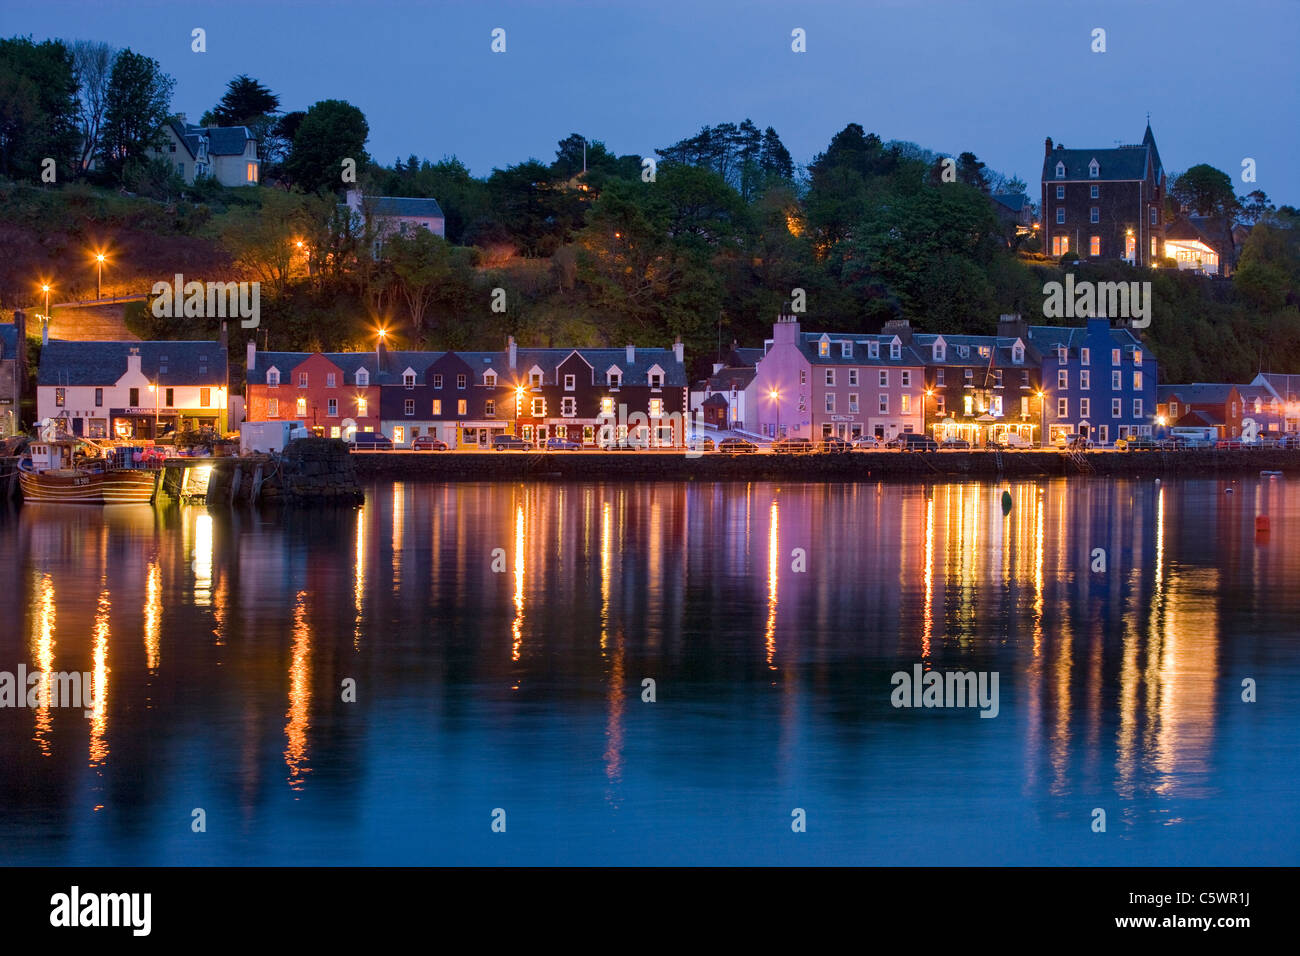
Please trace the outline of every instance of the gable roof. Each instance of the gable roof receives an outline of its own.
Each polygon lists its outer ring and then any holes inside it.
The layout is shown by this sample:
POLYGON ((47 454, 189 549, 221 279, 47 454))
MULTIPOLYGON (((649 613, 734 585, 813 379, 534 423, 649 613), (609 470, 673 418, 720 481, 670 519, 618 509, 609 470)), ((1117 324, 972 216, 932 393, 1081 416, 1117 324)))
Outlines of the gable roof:
POLYGON ((437 200, 432 198, 363 196, 363 207, 369 208, 373 216, 397 218, 444 218, 444 214, 437 200))
POLYGON ((1059 145, 1044 155, 1042 181, 1124 181, 1145 179, 1150 170, 1158 177, 1162 168, 1152 132, 1148 123, 1142 143, 1102 149, 1067 149, 1059 145), (1089 177, 1089 165, 1095 159, 1099 166, 1099 176, 1089 177), (1065 163, 1065 176, 1058 178, 1056 172, 1057 163, 1065 163))
POLYGON ((1221 405, 1226 403, 1237 386, 1230 383, 1194 383, 1190 384, 1170 384, 1157 386, 1158 400, 1164 402, 1176 398, 1184 404, 1200 404, 1221 405))
POLYGON ((142 374, 164 386, 200 385, 225 387, 227 364, 226 354, 219 341, 104 341, 94 342, 51 339, 42 347, 37 379, 38 386, 112 386, 127 372, 129 355, 136 349, 140 353, 142 374), (160 372, 164 356, 166 371, 160 372))
MULTIPOLYGON (((255 367, 246 372, 246 383, 250 385, 266 385, 266 373, 274 366, 280 373, 282 383, 287 384, 287 378, 298 365, 318 354, 336 365, 351 380, 357 370, 363 367, 369 372, 372 384, 377 384, 377 360, 374 352, 355 352, 314 353, 308 352, 259 352, 256 356, 255 367)), ((400 383, 400 369, 397 379, 400 383)))
MULTIPOLYGON (((196 140, 201 137, 206 137, 208 142, 208 153, 213 156, 224 155, 242 155, 245 151, 247 142, 254 138, 248 127, 244 126, 226 127, 214 126, 204 127, 192 124, 185 124, 185 135, 187 139, 192 136, 196 140)), ((192 153, 197 154, 197 148, 191 148, 192 153)))

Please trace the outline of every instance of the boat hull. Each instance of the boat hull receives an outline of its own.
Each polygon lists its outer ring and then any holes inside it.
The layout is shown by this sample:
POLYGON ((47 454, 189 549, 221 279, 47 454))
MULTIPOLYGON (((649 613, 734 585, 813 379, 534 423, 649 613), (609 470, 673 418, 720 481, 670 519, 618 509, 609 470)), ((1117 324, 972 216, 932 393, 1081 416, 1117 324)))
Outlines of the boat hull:
POLYGON ((156 472, 143 470, 117 470, 100 474, 66 475, 20 471, 19 478, 21 490, 25 501, 54 503, 97 504, 151 503, 155 497, 156 472))

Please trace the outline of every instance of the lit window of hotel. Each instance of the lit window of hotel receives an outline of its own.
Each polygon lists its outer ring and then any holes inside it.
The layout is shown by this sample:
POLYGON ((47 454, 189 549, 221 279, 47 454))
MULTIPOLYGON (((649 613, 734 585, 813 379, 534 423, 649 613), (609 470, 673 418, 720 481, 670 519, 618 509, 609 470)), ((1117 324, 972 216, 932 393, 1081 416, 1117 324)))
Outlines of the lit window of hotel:
POLYGON ((659 418, 663 416, 664 408, 663 399, 659 398, 652 398, 649 402, 649 416, 652 418, 659 418))
POLYGON ((1095 235, 1090 237, 1089 250, 1090 257, 1099 257, 1101 254, 1101 237, 1095 235))
POLYGON ((200 387, 199 392, 199 401, 200 407, 206 408, 211 407, 211 391, 210 387, 200 387))
POLYGON ((461 398, 457 403, 457 411, 458 415, 464 417, 467 413, 467 400, 461 398))
POLYGON ((1053 236, 1053 256, 1058 257, 1069 252, 1069 236, 1053 236))
POLYGON ((824 339, 819 342, 819 356, 829 356, 830 352, 830 345, 829 340, 824 339))
POLYGON ((969 394, 963 395, 963 408, 965 416, 971 416, 973 413, 973 397, 969 394))
POLYGON ((1142 362, 1142 351, 1139 349, 1135 349, 1133 352, 1133 362, 1135 366, 1141 366, 1142 362))
POLYGON ((1119 365, 1121 362, 1121 349, 1116 348, 1112 350, 1112 365, 1119 365))
POLYGON ((274 398, 268 399, 268 418, 278 418, 279 414, 278 399, 274 398))
POLYGON ((327 400, 327 417, 338 417, 338 400, 336 399, 332 398, 327 400))
POLYGON ((432 408, 431 413, 435 416, 442 416, 442 402, 439 398, 432 401, 432 408))
POLYGON ((1027 417, 1029 414, 1029 400, 1028 396, 1022 396, 1020 400, 1020 414, 1027 417))
POLYGON ((601 415, 607 417, 614 416, 614 399, 605 396, 601 401, 601 415))
POLYGON ((911 397, 908 393, 901 396, 901 412, 904 414, 910 413, 911 397))
POLYGON ((365 398, 357 398, 357 416, 364 417, 368 415, 368 400, 365 398))
POLYGON ((1152 259, 1156 258, 1158 254, 1157 239, 1153 236, 1150 241, 1150 252, 1152 259))
POLYGON ((258 183, 258 163, 248 163, 246 166, 246 177, 248 183, 258 183))
POLYGON ((1133 386, 1134 390, 1141 391, 1143 387, 1143 373, 1140 371, 1134 371, 1133 376, 1133 386))
POLYGON ((56 407, 62 407, 65 405, 66 389, 62 387, 57 387, 55 390, 55 403, 56 407))
POLYGON ((403 426, 394 426, 392 432, 392 442, 399 444, 404 443, 405 439, 405 430, 403 426))
POLYGON ((305 398, 298 398, 296 401, 296 415, 299 417, 305 417, 307 407, 305 398))

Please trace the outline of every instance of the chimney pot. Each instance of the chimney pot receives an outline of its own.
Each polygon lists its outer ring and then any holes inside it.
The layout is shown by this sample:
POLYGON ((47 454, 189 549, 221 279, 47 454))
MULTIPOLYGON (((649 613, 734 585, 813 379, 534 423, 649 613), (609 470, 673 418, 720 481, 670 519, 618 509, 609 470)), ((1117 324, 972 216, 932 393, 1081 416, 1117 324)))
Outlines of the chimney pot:
POLYGON ((630 364, 635 362, 635 346, 631 344, 626 346, 626 361, 630 364))
POLYGON ((256 349, 255 340, 250 337, 246 347, 246 371, 253 371, 256 367, 256 349))

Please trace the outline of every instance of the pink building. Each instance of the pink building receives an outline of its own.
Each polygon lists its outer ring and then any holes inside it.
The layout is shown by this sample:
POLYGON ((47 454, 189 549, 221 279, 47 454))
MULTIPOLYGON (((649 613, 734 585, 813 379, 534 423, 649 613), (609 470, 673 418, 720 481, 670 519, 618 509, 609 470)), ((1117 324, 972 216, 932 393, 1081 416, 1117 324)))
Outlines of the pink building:
POLYGON ((781 316, 774 326, 772 339, 765 343, 765 354, 758 364, 754 384, 756 433, 768 437, 804 437, 816 441, 832 435, 850 439, 866 434, 887 440, 901 433, 924 433, 924 363, 888 325, 878 334, 804 333, 795 316, 781 316))

